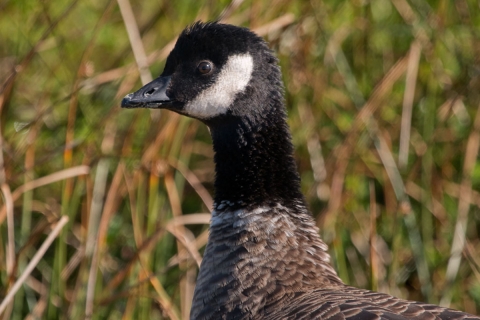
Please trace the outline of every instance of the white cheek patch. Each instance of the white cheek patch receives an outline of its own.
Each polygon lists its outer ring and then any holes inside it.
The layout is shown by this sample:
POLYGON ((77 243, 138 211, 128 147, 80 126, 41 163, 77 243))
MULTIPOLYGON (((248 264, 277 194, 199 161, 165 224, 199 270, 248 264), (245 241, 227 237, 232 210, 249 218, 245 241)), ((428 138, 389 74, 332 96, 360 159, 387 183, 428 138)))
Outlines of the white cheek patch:
POLYGON ((202 119, 207 119, 222 114, 226 113, 227 109, 233 102, 237 94, 243 92, 250 81, 253 69, 253 58, 248 54, 235 55, 230 57, 222 68, 214 84, 200 93, 196 98, 185 105, 184 110, 188 115, 202 119))

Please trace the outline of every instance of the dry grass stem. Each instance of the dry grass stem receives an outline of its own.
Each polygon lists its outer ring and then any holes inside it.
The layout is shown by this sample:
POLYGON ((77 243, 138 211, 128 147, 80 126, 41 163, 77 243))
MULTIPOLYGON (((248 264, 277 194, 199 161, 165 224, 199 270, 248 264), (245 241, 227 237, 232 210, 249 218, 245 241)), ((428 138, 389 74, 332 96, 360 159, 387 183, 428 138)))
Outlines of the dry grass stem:
POLYGON ((408 165, 408 158, 410 138, 411 125, 413 104, 419 63, 421 51, 421 47, 418 41, 414 41, 411 46, 409 54, 408 63, 406 74, 406 83, 403 102, 402 111, 401 130, 400 137, 399 152, 398 165, 401 171, 408 165))
POLYGON ((175 168, 181 173, 203 201, 203 202, 210 212, 213 208, 213 199, 208 191, 203 185, 197 176, 184 165, 180 162, 170 158, 168 163, 175 168))
MULTIPOLYGON (((5 183, 3 183, 0 188, 5 204, 6 211, 7 217, 7 234, 8 240, 7 245, 6 268, 7 274, 9 279, 13 279, 13 275, 16 256, 15 253, 15 234, 14 221, 13 198, 9 186, 5 183)), ((7 309, 5 313, 5 318, 9 317, 12 309, 14 305, 8 305, 7 300, 8 294, 0 306, 0 315, 7 309)))
MULTIPOLYGON (((342 204, 341 197, 343 190, 343 185, 347 163, 346 159, 348 159, 353 151, 360 129, 365 126, 371 130, 371 127, 376 128, 378 127, 373 120, 372 116, 376 109, 380 107, 383 100, 394 84, 406 70, 407 60, 407 56, 400 59, 386 74, 375 88, 369 100, 365 103, 356 116, 354 121, 344 142, 337 152, 337 164, 335 168, 331 186, 331 192, 332 196, 329 202, 328 213, 336 213, 342 204)), ((384 159, 394 159, 388 148, 382 148, 378 151, 380 156, 385 155, 384 159)), ((396 168, 395 162, 389 161, 390 165, 385 165, 385 169, 396 168)), ((390 171, 389 177, 394 177, 396 182, 396 174, 390 171)), ((375 140, 376 133, 372 133, 375 140)), ((380 143, 379 146, 385 145, 385 143, 380 143)), ((401 193, 401 188, 396 190, 401 193)), ((394 186, 399 185, 394 183, 394 186)))
POLYGON ((252 29, 254 32, 261 36, 265 36, 271 33, 279 30, 282 29, 291 24, 295 21, 295 15, 291 13, 287 13, 277 18, 272 21, 257 28, 252 29))
POLYGON ((207 213, 192 213, 192 214, 177 216, 179 217, 175 217, 168 222, 168 225, 175 226, 185 225, 192 224, 210 224, 211 214, 207 213))
MULTIPOLYGON (((33 189, 50 184, 56 182, 68 179, 74 177, 82 175, 87 175, 90 171, 90 167, 85 165, 74 167, 67 169, 62 170, 49 175, 29 182, 19 187, 12 192, 12 201, 14 202, 24 193, 33 189)), ((6 212, 6 208, 4 205, 0 211, 0 225, 5 218, 6 212)))
POLYGON ((105 191, 106 187, 109 168, 109 160, 105 159, 101 159, 98 164, 93 192, 93 198, 91 204, 90 214, 88 224, 88 228, 87 239, 85 247, 85 255, 90 261, 90 269, 88 278, 87 289, 85 312, 86 317, 90 319, 93 314, 93 309, 95 286, 97 278, 98 262, 99 258, 97 253, 98 251, 98 241, 97 243, 98 227, 100 222, 102 209, 103 208, 105 191))
MULTIPOLYGON (((310 158, 310 163, 314 174, 314 178, 317 184, 317 191, 320 185, 325 182, 327 176, 327 170, 325 166, 325 161, 322 154, 322 149, 320 141, 320 138, 316 132, 315 129, 314 117, 310 106, 302 104, 298 104, 298 110, 301 121, 308 127, 309 131, 309 137, 307 137, 307 146, 310 158)), ((320 192, 317 192, 317 196, 320 196, 320 192)))
MULTIPOLYGON (((177 265, 182 262, 186 261, 187 259, 191 257, 191 253, 184 253, 181 255, 177 254, 172 257, 168 262, 168 267, 172 267, 177 265)), ((197 249, 199 249, 203 247, 207 244, 209 234, 209 230, 208 229, 204 231, 195 239, 194 244, 197 249)))
POLYGON ((114 214, 116 209, 119 205, 119 200, 121 196, 120 186, 123 177, 125 173, 125 164, 122 160, 118 165, 114 175, 106 197, 101 216, 98 229, 97 243, 99 247, 99 253, 102 253, 106 246, 107 245, 106 240, 107 233, 110 221, 114 214))
POLYGON ((140 34, 131 5, 129 0, 117 0, 127 32, 130 42, 133 53, 137 64, 141 79, 143 84, 149 83, 152 79, 151 73, 148 68, 149 66, 143 44, 141 38, 140 34))
POLYGON ((2 314, 5 309, 14 297, 16 292, 17 292, 41 259, 47 250, 58 235, 64 226, 69 220, 67 216, 62 216, 41 246, 32 258, 28 264, 24 271, 19 277, 7 294, 3 300, 0 305, 0 314, 2 314))
POLYGON ((462 173, 463 177, 459 192, 459 198, 457 214, 457 220, 455 226, 455 231, 446 273, 446 287, 440 303, 443 306, 450 306, 452 294, 451 285, 458 273, 462 256, 462 253, 464 249, 467 229, 468 213, 469 214, 472 195, 472 173, 478 156, 480 144, 480 104, 476 114, 473 130, 468 138, 462 173))
POLYGON ((370 235, 369 239, 370 245, 370 261, 372 285, 372 290, 378 290, 378 264, 377 241, 377 225, 376 227, 377 212, 375 194, 375 188, 373 182, 369 182, 370 204, 370 235))
POLYGON ((172 320, 179 320, 181 319, 178 311, 175 307, 168 294, 165 290, 161 283, 154 274, 150 273, 148 277, 158 296, 157 300, 166 315, 172 320))
POLYGON ((219 21, 223 21, 229 18, 235 11, 244 1, 245 0, 232 0, 226 8, 222 11, 217 19, 219 21))

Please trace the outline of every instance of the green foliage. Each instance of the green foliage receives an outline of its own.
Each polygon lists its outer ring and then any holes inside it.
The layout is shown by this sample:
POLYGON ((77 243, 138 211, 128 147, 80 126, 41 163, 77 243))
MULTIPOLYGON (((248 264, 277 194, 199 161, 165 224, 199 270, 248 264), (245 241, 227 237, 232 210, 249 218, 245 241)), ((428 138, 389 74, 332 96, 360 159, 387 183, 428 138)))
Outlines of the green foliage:
POLYGON ((445 304, 473 313, 480 313, 480 162, 478 157, 480 133, 480 12, 477 1, 378 0, 324 1, 279 0, 234 2, 224 1, 131 1, 135 22, 123 16, 117 1, 3 1, 0 5, 0 115, 2 208, 0 212, 0 295, 2 302, 32 260, 34 268, 2 315, 8 319, 86 319, 146 319, 187 318, 199 260, 206 241, 208 216, 213 188, 213 155, 209 135, 204 125, 166 111, 120 110, 120 98, 142 86, 125 25, 138 26, 153 78, 161 72, 167 52, 162 52, 184 27, 198 19, 223 21, 259 30, 279 56, 285 82, 287 107, 304 191, 325 241, 330 245, 333 262, 343 279, 351 285, 383 291, 405 298, 445 304), (62 216, 70 219, 39 261, 32 259, 62 216), (449 268, 457 230, 466 238, 459 269, 449 268), (401 120, 409 106, 413 116, 401 120), (13 199, 13 211, 5 205, 13 199), (407 149, 399 144, 405 138, 407 149))

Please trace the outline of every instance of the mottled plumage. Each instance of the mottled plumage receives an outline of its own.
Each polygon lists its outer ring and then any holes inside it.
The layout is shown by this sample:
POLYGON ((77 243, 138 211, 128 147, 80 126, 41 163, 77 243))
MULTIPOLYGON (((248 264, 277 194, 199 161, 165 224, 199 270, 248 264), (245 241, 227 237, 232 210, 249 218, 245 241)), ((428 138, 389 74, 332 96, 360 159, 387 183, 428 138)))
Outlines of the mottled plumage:
POLYGON ((339 319, 371 320, 378 319, 480 319, 479 317, 433 305, 403 300, 384 294, 355 288, 345 285, 331 266, 326 244, 320 239, 317 228, 300 191, 300 181, 293 155, 293 151, 283 99, 283 88, 277 60, 264 41, 247 29, 218 23, 196 23, 182 33, 167 60, 165 69, 161 76, 135 93, 127 95, 122 102, 123 107, 165 108, 201 120, 209 127, 212 137, 216 166, 215 201, 208 243, 197 281, 190 319, 339 319))

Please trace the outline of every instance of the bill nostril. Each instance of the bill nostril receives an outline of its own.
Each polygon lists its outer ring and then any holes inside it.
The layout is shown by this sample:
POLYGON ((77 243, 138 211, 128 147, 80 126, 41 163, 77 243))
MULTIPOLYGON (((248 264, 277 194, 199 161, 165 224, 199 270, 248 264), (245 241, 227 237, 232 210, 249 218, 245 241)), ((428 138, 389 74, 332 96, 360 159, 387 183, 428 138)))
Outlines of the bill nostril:
POLYGON ((149 90, 144 93, 144 96, 149 96, 155 92, 158 88, 153 88, 149 90))

